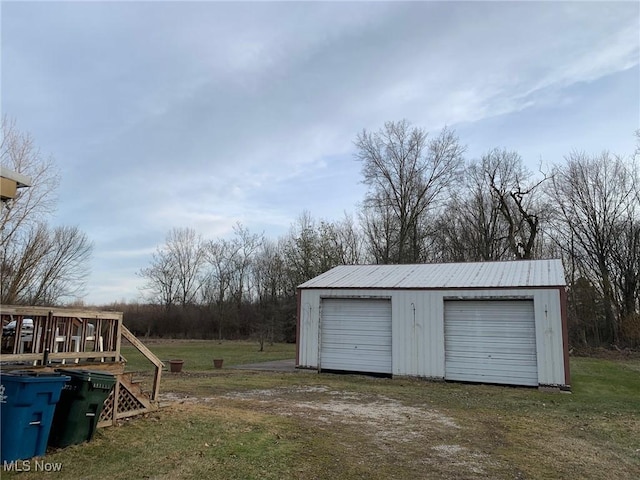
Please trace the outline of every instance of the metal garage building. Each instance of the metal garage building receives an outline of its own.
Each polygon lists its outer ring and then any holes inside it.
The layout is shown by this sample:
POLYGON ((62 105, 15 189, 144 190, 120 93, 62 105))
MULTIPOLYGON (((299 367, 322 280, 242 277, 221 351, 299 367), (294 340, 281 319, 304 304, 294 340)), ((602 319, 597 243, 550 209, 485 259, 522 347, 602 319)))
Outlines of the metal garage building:
POLYGON ((413 376, 460 381, 535 386, 570 387, 567 337, 565 279, 561 260, 403 265, 369 265, 339 266, 298 286, 297 366, 303 368, 413 376))

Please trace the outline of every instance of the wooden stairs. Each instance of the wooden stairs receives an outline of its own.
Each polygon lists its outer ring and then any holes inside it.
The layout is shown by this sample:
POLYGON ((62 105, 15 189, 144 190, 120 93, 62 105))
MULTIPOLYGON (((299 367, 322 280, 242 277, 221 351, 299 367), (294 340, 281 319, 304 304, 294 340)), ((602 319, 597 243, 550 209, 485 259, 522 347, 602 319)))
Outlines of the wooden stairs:
POLYGON ((98 425, 98 427, 103 427, 113 425, 119 420, 153 411, 158 409, 159 405, 157 401, 151 399, 151 392, 144 390, 141 381, 133 379, 135 374, 128 372, 118 375, 116 384, 110 394, 105 401, 98 425))

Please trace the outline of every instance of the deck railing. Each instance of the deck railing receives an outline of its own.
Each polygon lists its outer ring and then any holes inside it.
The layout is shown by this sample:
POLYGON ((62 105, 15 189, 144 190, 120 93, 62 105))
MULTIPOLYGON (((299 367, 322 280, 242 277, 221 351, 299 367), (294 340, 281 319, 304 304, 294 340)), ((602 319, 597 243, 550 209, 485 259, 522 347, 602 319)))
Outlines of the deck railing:
POLYGON ((122 313, 114 312, 26 306, 1 306, 0 313, 3 329, 1 341, 1 361, 6 362, 26 362, 36 366, 44 366, 54 363, 76 363, 89 361, 112 362, 120 361, 120 347, 122 326, 122 313))
POLYGON ((1 340, 0 362, 3 370, 30 368, 81 368, 107 370, 117 376, 118 380, 106 403, 108 412, 102 416, 108 418, 107 423, 114 423, 119 419, 152 409, 158 398, 161 374, 164 364, 122 324, 123 314, 119 312, 100 311, 47 307, 21 306, 0 306, 0 317, 3 329, 1 340), (152 390, 148 395, 138 392, 124 372, 125 361, 121 354, 121 338, 126 339, 154 365, 155 370, 152 390))

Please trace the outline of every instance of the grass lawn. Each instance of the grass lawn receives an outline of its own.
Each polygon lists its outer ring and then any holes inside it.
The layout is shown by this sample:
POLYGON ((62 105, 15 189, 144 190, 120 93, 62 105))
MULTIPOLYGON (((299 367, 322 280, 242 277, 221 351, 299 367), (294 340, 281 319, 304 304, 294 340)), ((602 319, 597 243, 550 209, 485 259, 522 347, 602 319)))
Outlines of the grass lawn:
MULTIPOLYGON (((255 363, 267 361, 295 358, 295 344, 276 344, 270 345, 265 342, 264 351, 260 352, 258 342, 187 340, 152 340, 145 342, 145 345, 168 366, 168 361, 172 359, 181 359, 185 362, 183 368, 190 371, 204 371, 213 370, 213 359, 222 358, 225 366, 255 363)), ((152 368, 151 364, 132 346, 123 344, 121 351, 123 356, 127 359, 127 371, 146 371, 152 368)))
MULTIPOLYGON (((3 473, 1 478, 112 479, 311 479, 506 478, 640 479, 640 360, 571 359, 573 394, 544 393, 534 389, 438 382, 404 378, 385 379, 353 375, 334 375, 305 371, 286 373, 237 370, 226 367, 236 364, 294 357, 295 345, 266 345, 266 352, 258 352, 256 343, 181 342, 148 343, 161 359, 184 358, 184 373, 163 375, 161 392, 169 406, 149 415, 124 422, 119 426, 100 429, 89 443, 47 453, 42 461, 62 463, 61 473, 3 473), (213 370, 212 358, 224 357, 225 369, 213 370)), ((127 351, 132 370, 144 370, 127 351)))

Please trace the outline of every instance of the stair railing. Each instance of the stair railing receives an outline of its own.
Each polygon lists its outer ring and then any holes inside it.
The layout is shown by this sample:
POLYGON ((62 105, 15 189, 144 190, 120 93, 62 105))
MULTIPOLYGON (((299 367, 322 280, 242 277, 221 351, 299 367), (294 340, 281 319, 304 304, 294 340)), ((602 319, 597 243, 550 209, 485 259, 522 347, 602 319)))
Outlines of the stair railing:
POLYGON ((156 401, 159 393, 161 374, 164 367, 164 363, 140 341, 136 337, 128 328, 123 325, 121 330, 122 336, 127 340, 144 356, 154 365, 155 369, 152 392, 151 393, 151 400, 156 401))

